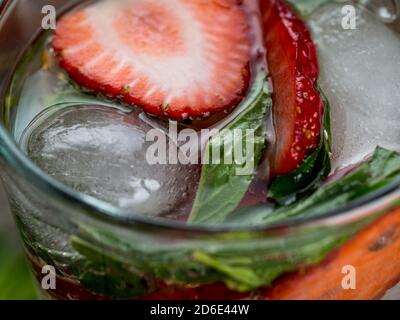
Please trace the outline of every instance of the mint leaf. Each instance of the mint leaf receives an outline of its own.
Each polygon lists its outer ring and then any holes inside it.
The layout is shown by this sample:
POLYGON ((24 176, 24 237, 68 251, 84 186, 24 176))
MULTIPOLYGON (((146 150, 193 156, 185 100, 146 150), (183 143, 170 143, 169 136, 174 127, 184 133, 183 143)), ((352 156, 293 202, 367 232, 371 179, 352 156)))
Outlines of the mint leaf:
POLYGON ((281 274, 297 269, 301 265, 317 264, 333 249, 340 245, 367 223, 363 221, 352 225, 309 230, 300 236, 272 240, 256 233, 248 232, 233 233, 224 237, 218 236, 209 236, 200 240, 180 240, 173 243, 157 240, 150 240, 135 234, 130 234, 128 239, 121 235, 117 236, 108 231, 82 225, 80 234, 71 239, 74 248, 88 260, 79 277, 83 285, 92 292, 113 297, 136 297, 152 290, 151 282, 146 283, 144 279, 158 279, 173 285, 195 286, 223 281, 229 288, 241 292, 245 292, 270 285, 281 274))
MULTIPOLYGON (((172 242, 157 240, 150 240, 137 234, 129 234, 129 238, 90 226, 80 226, 80 235, 72 239, 74 248, 87 259, 88 268, 83 268, 82 284, 97 292, 117 297, 130 296, 139 296, 152 288, 142 280, 148 278, 156 278, 172 284, 193 286, 222 281, 230 288, 237 291, 244 292, 267 286, 281 274, 297 269, 301 265, 309 265, 319 263, 329 252, 343 243, 358 231, 385 212, 378 212, 358 222, 344 226, 311 227, 295 237, 277 238, 273 241, 255 232, 235 232, 224 235, 212 235, 199 239, 182 239, 172 242)), ((343 178, 321 188, 307 199, 277 209, 261 207, 254 210, 247 208, 238 223, 255 224, 282 221, 295 217, 303 217, 325 212, 330 209, 339 207, 361 199, 400 179, 400 154, 378 147, 370 160, 343 178)))
POLYGON ((198 244, 183 244, 172 250, 170 245, 149 241, 133 234, 133 239, 125 239, 121 236, 117 236, 110 232, 92 227, 87 225, 80 225, 79 234, 71 238, 72 245, 79 253, 90 261, 96 263, 101 262, 113 269, 115 265, 119 264, 121 269, 129 268, 132 272, 138 271, 137 275, 145 273, 162 280, 177 283, 206 283, 218 280, 217 274, 206 270, 206 267, 193 260, 192 253, 198 244))
POLYGON ((80 266, 81 271, 78 278, 83 286, 88 290, 96 294, 103 296, 117 298, 134 298, 142 296, 147 290, 147 285, 141 277, 130 269, 130 266, 109 255, 90 243, 78 237, 72 236, 71 243, 76 250, 87 258, 84 264, 80 266))
POLYGON ((242 212, 238 212, 232 219, 231 222, 238 223, 248 223, 254 225, 268 223, 281 222, 296 217, 307 217, 316 215, 345 206, 357 200, 360 200, 395 182, 400 180, 400 154, 394 151, 390 151, 381 147, 377 147, 371 159, 346 176, 339 180, 324 186, 307 198, 291 205, 285 206, 276 209, 257 206, 259 207, 248 208, 242 212))
POLYGON ((253 269, 249 267, 253 260, 249 258, 241 259, 241 262, 236 264, 228 261, 221 260, 206 253, 201 251, 197 251, 192 254, 194 258, 201 263, 220 272, 225 276, 225 282, 229 288, 242 292, 248 291, 270 283, 270 282, 284 271, 283 267, 279 265, 274 268, 264 268, 265 272, 260 275, 253 269))
POLYGON ((254 177, 265 146, 265 134, 266 114, 271 105, 271 100, 267 82, 267 78, 264 71, 260 71, 253 87, 248 97, 238 108, 243 108, 242 112, 216 136, 209 141, 206 147, 209 155, 215 150, 219 150, 222 155, 221 164, 204 164, 202 168, 202 172, 198 189, 193 207, 189 217, 189 223, 193 224, 208 223, 219 223, 224 221, 227 215, 235 209, 245 194, 251 182, 254 177), (234 151, 236 147, 242 150, 243 144, 250 140, 246 130, 254 130, 254 139, 252 143, 254 147, 254 153, 252 158, 253 168, 249 174, 243 175, 238 175, 238 169, 245 169, 245 164, 237 164, 234 159, 232 164, 228 164, 224 163, 224 157, 234 158, 234 151), (237 129, 241 130, 241 137, 231 135, 237 129), (229 147, 223 141, 230 141, 229 147))

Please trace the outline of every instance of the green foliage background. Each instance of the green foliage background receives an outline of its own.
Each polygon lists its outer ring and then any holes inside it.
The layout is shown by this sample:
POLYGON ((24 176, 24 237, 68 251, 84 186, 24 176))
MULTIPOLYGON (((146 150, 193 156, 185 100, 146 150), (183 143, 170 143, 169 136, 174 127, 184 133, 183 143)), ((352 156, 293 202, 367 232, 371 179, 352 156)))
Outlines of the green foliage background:
MULTIPOLYGON (((0 300, 13 300, 36 299, 36 292, 33 283, 33 279, 29 271, 20 245, 9 240, 6 240, 4 236, 0 234, 0 300)), ((5 212, 1 212, 3 215, 5 212)))

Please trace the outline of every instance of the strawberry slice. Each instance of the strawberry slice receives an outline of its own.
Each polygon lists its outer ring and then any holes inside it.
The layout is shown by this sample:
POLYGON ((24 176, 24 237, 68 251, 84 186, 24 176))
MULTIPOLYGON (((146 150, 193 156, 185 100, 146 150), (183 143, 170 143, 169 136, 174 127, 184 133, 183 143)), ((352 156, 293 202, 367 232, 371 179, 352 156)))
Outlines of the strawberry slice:
POLYGON ((307 156, 319 144, 323 113, 323 102, 316 88, 316 83, 319 73, 316 49, 306 25, 297 16, 287 4, 280 0, 260 0, 264 32, 264 40, 267 51, 268 66, 274 89, 273 100, 273 111, 276 136, 276 145, 271 157, 271 173, 273 177, 285 174, 297 168, 307 156))
POLYGON ((60 59, 60 64, 79 85, 114 98, 119 98, 129 104, 141 106, 145 111, 153 114, 179 120, 189 117, 201 117, 231 108, 241 100, 249 85, 250 40, 248 36, 249 24, 243 5, 235 0, 114 0, 99 2, 63 17, 59 22, 54 37, 53 46, 60 59))

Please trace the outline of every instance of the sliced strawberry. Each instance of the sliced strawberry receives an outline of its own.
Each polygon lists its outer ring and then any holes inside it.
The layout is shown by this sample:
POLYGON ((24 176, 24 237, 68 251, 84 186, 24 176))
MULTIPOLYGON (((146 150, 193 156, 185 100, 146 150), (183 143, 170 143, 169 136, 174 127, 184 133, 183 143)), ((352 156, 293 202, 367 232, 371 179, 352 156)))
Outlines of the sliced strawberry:
POLYGON ((231 108, 241 100, 248 87, 249 81, 249 71, 250 41, 248 37, 249 27, 245 11, 237 0, 114 0, 112 1, 100 1, 79 11, 75 11, 60 20, 54 37, 53 46, 60 59, 60 64, 79 85, 114 98, 120 98, 130 104, 139 106, 149 113, 180 120, 189 117, 198 117, 231 108))
POLYGON ((268 66, 274 89, 273 98, 273 111, 276 136, 276 145, 271 160, 272 176, 282 175, 296 169, 306 157, 319 144, 322 123, 323 109, 323 103, 316 88, 316 83, 319 72, 315 46, 306 25, 297 16, 282 0, 260 0, 263 23, 264 40, 267 51, 268 66))

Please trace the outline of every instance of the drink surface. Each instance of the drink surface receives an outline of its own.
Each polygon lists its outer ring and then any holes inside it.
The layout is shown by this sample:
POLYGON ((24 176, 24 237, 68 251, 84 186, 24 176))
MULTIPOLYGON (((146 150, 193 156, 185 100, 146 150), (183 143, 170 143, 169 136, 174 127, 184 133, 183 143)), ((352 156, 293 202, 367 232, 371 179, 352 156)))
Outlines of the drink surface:
MULTIPOLYGON (((145 141, 147 131, 160 126, 159 121, 146 115, 137 108, 129 109, 118 103, 96 105, 96 98, 87 100, 81 98, 78 91, 70 91, 60 70, 55 65, 55 58, 49 47, 49 39, 43 35, 32 54, 18 81, 22 81, 18 105, 13 108, 13 129, 16 140, 21 141, 29 156, 48 173, 73 188, 132 212, 153 216, 168 216, 182 219, 190 208, 199 180, 200 165, 162 165, 157 167, 148 164, 144 154, 151 143, 145 141), (45 110, 55 99, 62 111, 53 114, 45 110), (74 102, 78 105, 72 107, 66 102, 74 102)), ((400 100, 399 79, 400 62, 397 53, 400 47, 397 35, 365 10, 357 9, 358 29, 343 31, 341 24, 341 5, 329 4, 314 12, 308 22, 318 45, 321 69, 320 84, 331 103, 333 162, 333 171, 357 163, 373 152, 376 144, 391 149, 399 149, 400 133, 396 124, 400 119, 400 112, 396 106, 400 100)), ((217 127, 229 123, 229 116, 220 115, 216 120, 206 121, 203 127, 216 122, 217 127)), ((254 27, 255 40, 253 54, 265 50, 260 42, 259 30, 254 27)), ((273 139, 273 129, 270 124, 269 138, 273 139)), ((168 124, 162 121, 161 125, 166 131, 168 124)), ((257 18, 253 18, 252 25, 257 25, 257 18)))

